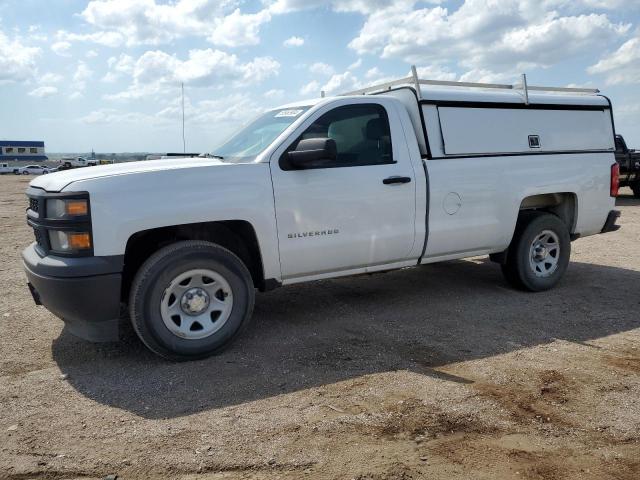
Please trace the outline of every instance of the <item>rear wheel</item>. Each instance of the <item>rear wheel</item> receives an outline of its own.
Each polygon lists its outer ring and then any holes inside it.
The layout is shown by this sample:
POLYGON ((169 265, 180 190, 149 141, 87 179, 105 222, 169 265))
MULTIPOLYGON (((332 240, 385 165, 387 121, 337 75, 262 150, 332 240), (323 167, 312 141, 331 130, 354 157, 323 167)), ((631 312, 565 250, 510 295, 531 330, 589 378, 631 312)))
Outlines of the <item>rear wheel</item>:
POLYGON ((640 198, 640 182, 637 182, 633 184, 632 183, 631 188, 632 190, 635 198, 640 198))
POLYGON ((509 283, 518 288, 530 291, 543 291, 554 287, 560 280, 568 267, 571 245, 568 228, 556 215, 540 212, 522 212, 518 220, 515 233, 508 250, 506 263, 502 267, 503 274, 509 283))
POLYGON ((190 360, 206 357, 220 351, 231 343, 249 322, 253 308, 255 292, 249 271, 239 258, 229 251, 213 243, 201 241, 181 241, 163 248, 150 257, 142 266, 136 275, 131 288, 129 305, 131 321, 136 332, 145 345, 157 354, 171 360, 190 360))

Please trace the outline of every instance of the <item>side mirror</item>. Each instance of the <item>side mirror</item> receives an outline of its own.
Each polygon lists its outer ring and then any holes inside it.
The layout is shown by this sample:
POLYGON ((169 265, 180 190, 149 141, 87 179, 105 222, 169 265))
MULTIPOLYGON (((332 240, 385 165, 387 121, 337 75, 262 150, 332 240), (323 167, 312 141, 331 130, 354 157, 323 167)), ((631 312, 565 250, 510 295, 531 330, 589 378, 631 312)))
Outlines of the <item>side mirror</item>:
POLYGON ((295 150, 288 152, 289 163, 296 169, 317 168, 321 168, 336 160, 337 156, 337 148, 335 140, 328 138, 311 138, 301 140, 298 144, 295 150))

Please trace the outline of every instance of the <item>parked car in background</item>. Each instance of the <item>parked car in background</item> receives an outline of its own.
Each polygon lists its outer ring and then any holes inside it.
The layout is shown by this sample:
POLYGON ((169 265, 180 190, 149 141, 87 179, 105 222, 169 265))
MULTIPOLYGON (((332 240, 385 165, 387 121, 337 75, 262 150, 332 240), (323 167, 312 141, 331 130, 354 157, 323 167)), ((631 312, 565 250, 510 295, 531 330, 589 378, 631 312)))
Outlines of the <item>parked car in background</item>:
POLYGON ((640 198, 640 151, 628 148, 625 140, 622 135, 616 135, 615 143, 616 149, 615 157, 620 169, 620 174, 619 178, 621 187, 627 186, 631 188, 636 198, 640 198))
POLYGON ((77 157, 64 157, 60 160, 61 166, 60 164, 59 170, 65 170, 69 169, 82 167, 93 166, 97 165, 97 161, 93 159, 88 159, 84 157, 79 156, 77 157))
POLYGON ((14 169, 15 168, 8 165, 10 164, 6 163, 0 163, 0 174, 8 174, 13 173, 14 169))
POLYGON ((35 175, 48 174, 50 171, 48 167, 44 165, 28 165, 24 167, 14 168, 13 171, 14 174, 31 175, 35 175))

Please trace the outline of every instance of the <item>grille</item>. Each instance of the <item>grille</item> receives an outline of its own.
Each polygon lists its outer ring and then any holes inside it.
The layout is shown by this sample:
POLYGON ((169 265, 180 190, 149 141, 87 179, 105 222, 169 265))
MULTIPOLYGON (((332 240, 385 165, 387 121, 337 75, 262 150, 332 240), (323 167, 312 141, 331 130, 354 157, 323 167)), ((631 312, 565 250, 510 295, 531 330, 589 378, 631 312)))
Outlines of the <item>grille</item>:
POLYGON ((45 235, 43 231, 39 229, 35 228, 37 229, 34 229, 34 233, 36 242, 41 248, 46 250, 47 247, 45 235))
POLYGON ((38 213, 39 205, 38 199, 36 198, 30 198, 29 201, 29 208, 36 213, 38 213))

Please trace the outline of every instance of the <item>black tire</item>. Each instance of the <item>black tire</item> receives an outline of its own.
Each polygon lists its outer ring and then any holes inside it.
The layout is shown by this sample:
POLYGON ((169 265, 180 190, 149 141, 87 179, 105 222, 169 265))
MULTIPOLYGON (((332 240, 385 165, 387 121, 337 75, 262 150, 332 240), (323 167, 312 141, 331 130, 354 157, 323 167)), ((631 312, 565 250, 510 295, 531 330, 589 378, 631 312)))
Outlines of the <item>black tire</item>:
POLYGON ((129 313, 134 330, 145 345, 153 352, 169 360, 184 361, 204 358, 221 351, 235 339, 249 323, 252 315, 255 298, 255 291, 250 273, 242 261, 230 251, 214 243, 203 241, 180 241, 165 247, 153 254, 140 268, 133 281, 129 298, 129 313), (203 268, 209 269, 221 275, 230 286, 233 297, 233 304, 228 318, 221 328, 205 338, 195 339, 181 338, 169 330, 163 321, 160 307, 164 292, 172 280, 181 274, 190 270, 203 268))
POLYGON ((22 174, 25 175, 29 175, 29 172, 27 171, 23 171, 22 174))
POLYGON ((631 188, 632 190, 635 198, 640 198, 640 182, 637 182, 633 184, 632 183, 631 188))
POLYGON ((519 289, 535 292, 543 291, 553 288, 562 278, 569 264, 571 246, 570 235, 566 224, 555 215, 541 212, 521 212, 512 241, 508 249, 506 262, 502 267, 502 271, 507 281, 513 286, 519 289), (547 276, 538 276, 530 263, 532 244, 544 230, 554 232, 558 239, 559 253, 555 270, 547 276))

